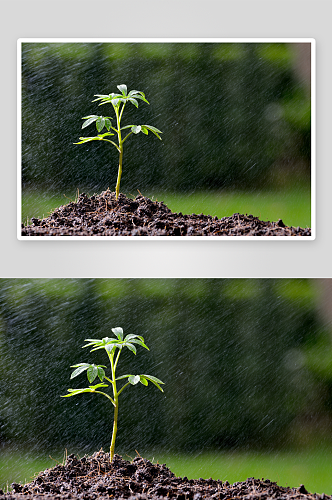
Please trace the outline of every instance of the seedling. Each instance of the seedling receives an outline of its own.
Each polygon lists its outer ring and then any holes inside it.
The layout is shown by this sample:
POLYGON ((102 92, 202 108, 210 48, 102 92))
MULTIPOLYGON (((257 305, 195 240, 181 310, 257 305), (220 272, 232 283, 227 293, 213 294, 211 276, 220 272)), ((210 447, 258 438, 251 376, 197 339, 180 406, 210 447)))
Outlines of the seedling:
POLYGON ((112 93, 108 95, 95 95, 96 99, 91 102, 100 101, 99 106, 104 104, 111 103, 114 109, 116 117, 116 127, 113 127, 111 122, 112 118, 107 116, 90 115, 82 118, 85 120, 82 126, 82 129, 95 122, 97 130, 100 133, 94 137, 81 137, 79 142, 73 144, 84 144, 88 142, 96 140, 101 141, 106 141, 112 144, 119 151, 119 164, 116 188, 116 199, 118 199, 120 187, 120 183, 122 172, 123 150, 123 144, 131 134, 138 134, 141 132, 148 136, 149 130, 161 140, 160 135, 161 131, 154 127, 149 125, 127 125, 121 128, 121 120, 126 103, 130 102, 138 108, 138 103, 137 98, 149 104, 143 92, 134 90, 127 93, 127 86, 123 84, 117 86, 121 94, 112 93), (108 138, 116 134, 109 130, 113 130, 117 135, 118 144, 108 138), (122 139, 122 131, 126 129, 132 130, 122 139), (107 132, 100 134, 105 127, 107 132))
POLYGON ((110 400, 114 407, 114 419, 112 436, 110 450, 110 461, 114 456, 115 443, 117 431, 118 412, 119 404, 118 402, 119 396, 126 387, 140 383, 147 387, 150 380, 162 393, 164 391, 160 386, 163 382, 157 378, 150 375, 138 375, 126 374, 116 378, 116 369, 122 349, 126 347, 136 355, 136 348, 134 344, 139 345, 149 350, 145 343, 143 337, 135 334, 130 334, 123 338, 123 330, 122 327, 112 328, 112 332, 115 334, 116 338, 110 337, 106 337, 101 340, 89 339, 84 340, 89 343, 82 348, 93 346, 90 352, 100 349, 105 349, 109 359, 111 367, 111 378, 106 377, 104 369, 106 365, 98 365, 86 363, 81 363, 70 366, 75 369, 71 375, 71 379, 76 377, 85 371, 89 382, 91 383, 98 377, 101 382, 83 389, 68 389, 69 394, 60 397, 69 397, 88 392, 102 394, 110 400), (113 391, 113 397, 99 389, 108 387, 110 386, 103 381, 106 380, 111 384, 113 391), (126 379, 128 380, 118 391, 117 381, 126 379), (118 356, 115 357, 116 351, 118 356))

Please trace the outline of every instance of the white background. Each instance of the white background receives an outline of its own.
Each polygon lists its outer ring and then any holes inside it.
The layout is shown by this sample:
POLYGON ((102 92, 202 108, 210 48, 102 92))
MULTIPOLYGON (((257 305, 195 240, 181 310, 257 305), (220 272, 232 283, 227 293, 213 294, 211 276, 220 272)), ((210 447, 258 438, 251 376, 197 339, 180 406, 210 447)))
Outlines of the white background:
POLYGON ((1 133, 1 244, 0 277, 229 277, 332 277, 331 241, 331 206, 332 166, 330 158, 332 108, 331 104, 332 86, 332 53, 331 20, 332 2, 323 0, 218 0, 134 0, 121 1, 47 0, 13 0, 1 3, 2 28, 1 33, 1 133), (221 238, 217 241, 199 240, 139 240, 75 241, 71 240, 23 241, 17 239, 17 155, 16 132, 16 44, 18 38, 145 38, 149 37, 160 38, 316 38, 317 128, 316 149, 316 239, 312 241, 295 240, 249 241, 221 238))

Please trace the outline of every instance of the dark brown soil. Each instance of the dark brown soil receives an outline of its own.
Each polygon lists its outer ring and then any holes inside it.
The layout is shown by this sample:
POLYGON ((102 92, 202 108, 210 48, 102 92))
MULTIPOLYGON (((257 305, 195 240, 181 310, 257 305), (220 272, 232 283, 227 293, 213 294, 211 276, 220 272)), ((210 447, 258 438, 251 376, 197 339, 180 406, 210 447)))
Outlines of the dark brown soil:
POLYGON ((137 456, 133 461, 127 461, 116 455, 110 464, 109 455, 101 450, 91 456, 85 456, 79 460, 74 454, 69 456, 64 465, 59 465, 39 473, 32 482, 25 485, 12 483, 12 492, 4 494, 0 489, 0 500, 58 500, 71 499, 94 500, 98 499, 161 500, 165 497, 178 500, 196 500, 207 499, 226 500, 230 499, 247 500, 266 500, 270 499, 289 500, 329 500, 331 496, 308 493, 303 484, 296 488, 282 487, 269 480, 249 478, 242 482, 237 482, 232 485, 226 481, 209 479, 192 479, 177 477, 163 464, 154 464, 147 460, 137 456))
POLYGON ((185 215, 181 213, 173 213, 163 202, 153 201, 139 194, 135 199, 129 199, 121 192, 117 201, 113 192, 107 190, 98 195, 88 196, 83 193, 79 197, 77 201, 57 208, 49 217, 43 219, 31 218, 32 224, 27 226, 22 225, 22 236, 29 236, 311 236, 311 228, 290 227, 286 226, 281 219, 277 222, 262 221, 252 215, 242 215, 238 213, 220 219, 207 215, 199 214, 185 215))

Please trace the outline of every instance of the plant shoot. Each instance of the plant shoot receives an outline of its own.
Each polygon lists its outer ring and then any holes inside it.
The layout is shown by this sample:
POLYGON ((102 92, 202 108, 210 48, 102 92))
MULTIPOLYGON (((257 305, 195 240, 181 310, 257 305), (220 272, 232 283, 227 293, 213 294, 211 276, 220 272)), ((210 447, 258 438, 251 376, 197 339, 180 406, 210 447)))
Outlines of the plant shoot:
POLYGON ((90 352, 100 349, 105 349, 109 359, 111 371, 111 377, 106 377, 104 369, 106 365, 98 365, 86 363, 80 363, 70 366, 75 369, 71 375, 71 379, 76 377, 85 371, 88 379, 91 385, 98 376, 100 383, 84 388, 78 389, 68 389, 69 394, 60 397, 69 397, 88 392, 101 394, 107 398, 114 405, 114 416, 113 429, 110 450, 110 461, 114 458, 115 443, 117 431, 119 401, 119 397, 126 387, 140 383, 145 386, 148 386, 148 382, 152 382, 162 393, 163 389, 159 385, 164 383, 157 378, 146 374, 137 375, 127 374, 116 378, 116 371, 120 355, 125 346, 136 355, 136 349, 135 344, 143 347, 148 350, 143 337, 132 333, 123 338, 123 331, 122 327, 112 328, 112 331, 116 337, 106 337, 100 340, 90 339, 85 339, 86 344, 83 348, 93 346, 90 352), (111 385, 113 393, 112 396, 100 390, 110 386, 111 385), (127 382, 118 389, 117 381, 128 379, 127 382), (105 384, 106 379, 109 384, 105 384))
POLYGON ((161 140, 160 135, 161 131, 154 127, 149 125, 127 125, 121 128, 121 121, 125 106, 128 101, 138 108, 138 100, 141 100, 149 104, 143 92, 134 90, 127 93, 127 86, 123 84, 117 86, 121 94, 112 93, 108 95, 95 95, 96 99, 91 102, 100 101, 99 106, 109 103, 111 103, 115 112, 116 126, 113 126, 111 120, 114 118, 107 116, 90 115, 82 118, 85 120, 82 126, 82 129, 95 122, 98 133, 98 135, 93 137, 81 137, 79 142, 73 144, 84 144, 91 141, 105 141, 110 143, 119 151, 119 161, 118 174, 115 192, 116 192, 116 199, 118 199, 120 188, 120 184, 122 172, 123 152, 123 144, 131 134, 138 134, 141 132, 148 136, 149 130, 161 140), (115 135, 113 132, 117 135, 118 144, 108 138, 115 135), (127 129, 131 129, 129 133, 123 137, 123 131, 127 129), (107 132, 100 134, 105 127, 107 132))

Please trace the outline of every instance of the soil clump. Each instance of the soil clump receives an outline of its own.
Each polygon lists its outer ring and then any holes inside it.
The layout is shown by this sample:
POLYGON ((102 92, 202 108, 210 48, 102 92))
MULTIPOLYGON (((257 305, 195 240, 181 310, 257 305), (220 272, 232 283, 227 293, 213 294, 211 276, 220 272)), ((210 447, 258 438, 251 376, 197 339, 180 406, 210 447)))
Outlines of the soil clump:
POLYGON ((31 224, 26 226, 22 225, 21 232, 22 236, 311 236, 311 228, 290 227, 285 225, 280 218, 278 222, 262 221, 252 215, 247 215, 236 213, 229 217, 218 218, 209 215, 199 214, 184 215, 180 212, 175 214, 162 202, 154 201, 141 195, 131 200, 121 193, 117 201, 114 192, 107 190, 98 195, 88 197, 84 192, 79 196, 76 202, 71 202, 56 209, 49 217, 41 219, 31 218, 31 224))
POLYGON ((114 456, 112 462, 109 461, 109 454, 101 450, 90 456, 85 456, 79 459, 74 455, 69 455, 65 463, 41 472, 30 483, 23 485, 16 483, 12 483, 12 492, 6 494, 0 489, 0 500, 79 500, 108 500, 112 499, 147 500, 161 500, 165 498, 177 500, 201 500, 205 499, 226 500, 267 500, 271 499, 288 500, 330 500, 332 496, 308 493, 304 485, 294 488, 278 486, 275 482, 269 480, 249 478, 242 482, 236 482, 232 485, 225 481, 209 479, 189 479, 185 477, 177 477, 163 464, 155 464, 141 457, 137 457, 131 462, 124 459, 118 455, 114 456))

